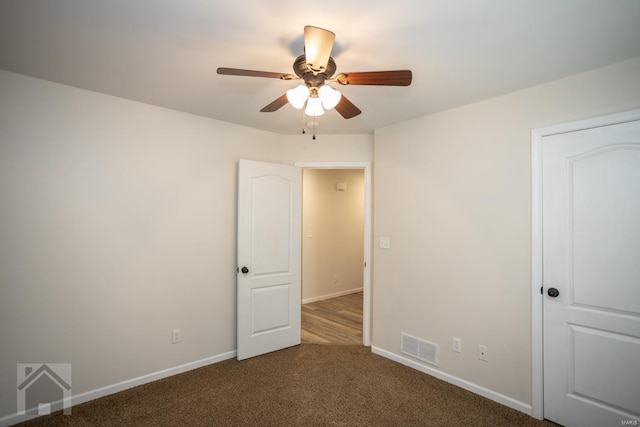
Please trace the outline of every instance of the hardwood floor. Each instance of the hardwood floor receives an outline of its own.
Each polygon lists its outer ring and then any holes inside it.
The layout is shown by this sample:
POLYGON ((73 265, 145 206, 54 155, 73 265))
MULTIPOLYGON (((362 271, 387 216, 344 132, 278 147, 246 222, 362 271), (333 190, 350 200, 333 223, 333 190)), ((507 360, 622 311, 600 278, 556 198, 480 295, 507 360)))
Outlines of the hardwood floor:
POLYGON ((362 333, 363 293, 359 292, 343 296, 302 305, 301 343, 330 344, 339 344, 362 345, 363 340, 362 333))

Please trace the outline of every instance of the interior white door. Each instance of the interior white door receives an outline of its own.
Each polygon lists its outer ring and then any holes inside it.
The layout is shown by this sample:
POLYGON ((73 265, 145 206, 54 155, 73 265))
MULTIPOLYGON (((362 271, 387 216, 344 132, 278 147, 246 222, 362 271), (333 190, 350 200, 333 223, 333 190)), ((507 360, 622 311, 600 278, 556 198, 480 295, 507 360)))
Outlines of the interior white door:
POLYGON ((237 358, 240 360, 300 344, 301 303, 301 167, 244 160, 240 160, 238 172, 238 229, 237 256, 238 262, 237 285, 237 358))
POLYGON ((544 137, 542 145, 543 266, 544 417, 565 426, 607 426, 636 425, 640 420, 640 121, 624 123, 544 137))

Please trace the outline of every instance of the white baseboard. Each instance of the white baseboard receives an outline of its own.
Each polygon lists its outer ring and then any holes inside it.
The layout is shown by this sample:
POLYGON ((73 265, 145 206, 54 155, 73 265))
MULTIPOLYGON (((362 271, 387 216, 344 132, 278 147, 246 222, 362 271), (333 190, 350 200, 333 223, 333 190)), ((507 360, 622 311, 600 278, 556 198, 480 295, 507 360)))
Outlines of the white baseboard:
MULTIPOLYGON (((532 415, 532 406, 522 402, 462 379, 375 346, 371 346, 371 352, 447 382, 482 396, 528 415, 532 415)), ((72 405, 76 405, 123 391, 130 388, 145 384, 195 369, 236 357, 236 350, 229 352, 159 371, 76 395, 71 396, 72 405)), ((34 418, 22 415, 13 414, 0 418, 0 427, 6 427, 34 418)), ((51 403, 51 412, 63 409, 63 401, 51 403)), ((358 289, 344 294, 358 292, 358 289)))
MULTIPOLYGON (((184 364, 124 381, 114 384, 90 391, 71 396, 71 406, 76 405, 113 394, 138 386, 182 373, 236 357, 236 350, 184 364)), ((16 413, 6 416, 0 418, 0 427, 10 426, 37 417, 33 416, 20 415, 16 413)), ((51 402, 51 413, 63 409, 63 401, 51 402)))
POLYGON ((320 301, 333 298, 342 296, 363 291, 363 287, 342 291, 330 294, 316 297, 307 298, 302 300, 302 304, 306 304, 320 301))
POLYGON ((441 371, 423 364, 388 351, 378 347, 372 346, 371 348, 373 353, 394 361, 462 388, 506 406, 531 416, 532 414, 532 406, 473 383, 441 371))

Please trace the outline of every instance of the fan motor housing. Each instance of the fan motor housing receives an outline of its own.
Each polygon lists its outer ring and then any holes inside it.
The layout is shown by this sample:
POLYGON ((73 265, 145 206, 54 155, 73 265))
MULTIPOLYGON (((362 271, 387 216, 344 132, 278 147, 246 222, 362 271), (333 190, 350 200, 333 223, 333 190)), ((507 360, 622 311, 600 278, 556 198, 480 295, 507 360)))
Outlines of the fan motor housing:
POLYGON ((304 80, 309 87, 319 87, 323 85, 326 79, 329 79, 335 72, 337 67, 334 59, 330 56, 327 66, 323 72, 314 73, 307 65, 305 54, 301 54, 294 62, 293 69, 296 75, 304 80))

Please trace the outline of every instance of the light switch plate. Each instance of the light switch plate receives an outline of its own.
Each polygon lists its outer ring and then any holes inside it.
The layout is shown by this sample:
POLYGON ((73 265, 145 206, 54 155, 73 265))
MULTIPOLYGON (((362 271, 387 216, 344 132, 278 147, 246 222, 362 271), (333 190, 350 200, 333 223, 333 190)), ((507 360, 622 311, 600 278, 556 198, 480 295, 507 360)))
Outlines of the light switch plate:
POLYGON ((388 237, 380 237, 379 242, 379 247, 383 249, 389 249, 390 247, 390 238, 388 237))

